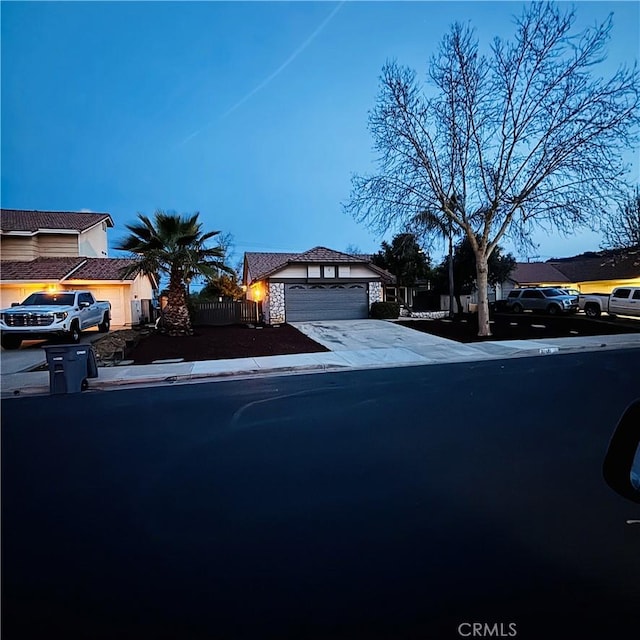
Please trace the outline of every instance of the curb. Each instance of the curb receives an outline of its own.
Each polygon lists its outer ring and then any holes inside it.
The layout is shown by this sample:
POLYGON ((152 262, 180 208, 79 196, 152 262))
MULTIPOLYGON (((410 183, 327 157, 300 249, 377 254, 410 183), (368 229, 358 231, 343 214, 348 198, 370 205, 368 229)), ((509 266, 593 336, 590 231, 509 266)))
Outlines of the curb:
MULTIPOLYGON (((379 362, 354 366, 338 364, 315 364, 274 368, 256 368, 234 371, 221 371, 206 373, 153 376, 130 379, 103 380, 93 379, 88 380, 88 391, 104 391, 139 387, 157 384, 183 384, 194 382, 252 378, 266 376, 378 369, 414 366, 426 366, 448 364, 458 364, 466 362, 481 362, 489 360, 505 360, 513 358, 531 357, 580 352, 592 352, 604 349, 624 349, 631 348, 640 349, 640 342, 636 341, 615 343, 603 343, 590 345, 537 347, 526 349, 517 349, 510 353, 493 354, 485 352, 481 357, 461 356, 444 360, 431 361, 423 359, 413 362, 383 363, 379 362)), ((3 391, 0 395, 2 399, 45 395, 49 396, 49 385, 41 385, 26 387, 8 392, 3 391)))

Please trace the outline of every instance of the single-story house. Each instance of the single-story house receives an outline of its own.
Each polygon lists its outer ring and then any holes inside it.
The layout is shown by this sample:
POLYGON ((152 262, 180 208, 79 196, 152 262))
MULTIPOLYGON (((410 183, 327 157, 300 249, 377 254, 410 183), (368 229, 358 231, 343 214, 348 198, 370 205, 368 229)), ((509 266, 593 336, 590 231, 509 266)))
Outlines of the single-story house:
POLYGON ((513 288, 528 286, 552 286, 577 289, 582 293, 610 293, 615 288, 621 286, 640 286, 640 246, 630 249, 589 252, 573 257, 549 260, 545 262, 519 263, 507 281, 502 284, 502 296, 504 299, 513 288))
POLYGON ((372 264, 368 256, 347 254, 323 247, 316 247, 302 253, 265 253, 249 252, 244 254, 243 284, 246 288, 246 298, 260 303, 264 323, 269 324, 300 321, 353 319, 368 318, 371 303, 384 300, 384 284, 391 284, 396 280, 390 273, 372 264))
POLYGON ((152 319, 152 300, 156 297, 157 283, 154 278, 142 275, 122 279, 120 274, 122 267, 132 264, 134 260, 126 258, 108 258, 107 229, 114 226, 111 216, 105 213, 36 211, 1 209, 0 214, 0 304, 2 309, 23 300, 32 292, 42 290, 89 289, 97 299, 111 302, 112 326, 136 324, 144 318, 152 319))

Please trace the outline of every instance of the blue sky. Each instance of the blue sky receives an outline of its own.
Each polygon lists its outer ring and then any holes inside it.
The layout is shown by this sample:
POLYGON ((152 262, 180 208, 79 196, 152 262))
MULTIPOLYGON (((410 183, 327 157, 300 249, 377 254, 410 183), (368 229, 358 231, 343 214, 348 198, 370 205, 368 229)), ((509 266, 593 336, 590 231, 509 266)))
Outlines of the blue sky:
MULTIPOLYGON (((382 65, 391 58, 415 68, 423 78, 428 60, 453 21, 471 21, 485 45, 495 36, 512 34, 512 16, 521 11, 521 2, 351 2, 2 2, 2 206, 10 208, 105 211, 111 213, 117 227, 109 232, 113 247, 139 211, 150 215, 158 208, 186 213, 199 211, 206 228, 233 234, 236 264, 244 251, 302 251, 321 244, 341 251, 354 244, 364 253, 378 250, 381 239, 343 213, 341 203, 349 198, 351 174, 373 170, 372 142, 367 129, 367 111, 373 107, 382 65)), ((579 26, 587 26, 614 14, 613 36, 603 74, 638 58, 640 15, 639 2, 582 2, 576 3, 579 26)), ((565 238, 543 234, 536 237, 540 259, 598 249, 599 236, 585 231, 565 238)), ((638 176, 638 151, 627 150, 638 176)))

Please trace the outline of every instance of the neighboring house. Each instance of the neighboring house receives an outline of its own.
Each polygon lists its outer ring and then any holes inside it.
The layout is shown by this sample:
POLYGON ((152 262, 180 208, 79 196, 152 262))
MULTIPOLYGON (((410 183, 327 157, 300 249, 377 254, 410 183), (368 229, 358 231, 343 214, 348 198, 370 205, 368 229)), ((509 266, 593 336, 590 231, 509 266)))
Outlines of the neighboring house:
POLYGON ((264 321, 268 324, 300 321, 368 318, 371 303, 383 300, 383 286, 395 282, 392 275, 371 263, 368 256, 346 254, 323 247, 316 247, 303 253, 245 253, 243 277, 247 299, 260 303, 264 321))
POLYGON ((153 279, 143 275, 121 279, 120 269, 132 263, 132 259, 106 258, 108 252, 107 229, 114 226, 110 215, 105 213, 34 211, 2 209, 0 215, 0 304, 2 308, 23 300, 33 291, 64 289, 89 289, 97 299, 110 301, 112 311, 112 326, 136 324, 144 317, 151 319, 151 303, 158 285, 153 279))
POLYGON ((640 246, 632 249, 591 252, 568 258, 554 259, 546 262, 526 263, 519 263, 507 282, 502 283, 502 298, 506 297, 509 291, 515 287, 536 286, 553 286, 578 289, 581 293, 609 293, 615 288, 621 286, 640 286, 640 246))

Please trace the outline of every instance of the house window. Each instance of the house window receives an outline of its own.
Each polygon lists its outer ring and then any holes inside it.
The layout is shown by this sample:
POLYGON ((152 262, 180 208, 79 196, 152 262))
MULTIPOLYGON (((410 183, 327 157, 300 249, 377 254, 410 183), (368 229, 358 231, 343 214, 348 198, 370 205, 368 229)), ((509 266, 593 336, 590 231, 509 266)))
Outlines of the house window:
POLYGON ((320 266, 310 265, 308 267, 308 277, 311 278, 320 278, 321 276, 321 270, 320 266))
POLYGON ((339 277, 343 278, 347 278, 351 277, 350 266, 348 265, 340 265, 338 269, 339 277))
POLYGON ((323 266, 323 272, 324 278, 335 278, 336 276, 336 267, 332 265, 327 265, 323 266))

